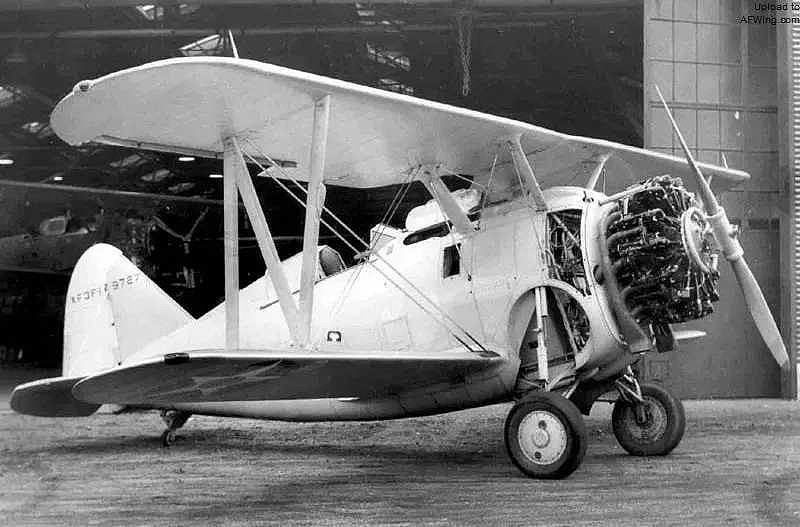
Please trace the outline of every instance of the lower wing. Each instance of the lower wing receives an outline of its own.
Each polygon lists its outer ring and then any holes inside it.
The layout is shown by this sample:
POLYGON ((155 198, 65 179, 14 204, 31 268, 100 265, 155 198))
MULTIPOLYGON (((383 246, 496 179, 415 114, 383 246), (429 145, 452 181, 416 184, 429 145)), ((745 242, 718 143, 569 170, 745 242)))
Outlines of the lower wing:
POLYGON ((98 404, 105 403, 150 405, 169 403, 241 401, 347 397, 369 398, 394 394, 416 387, 447 382, 460 383, 467 376, 495 369, 505 364, 505 358, 490 352, 480 354, 464 351, 449 351, 430 354, 415 354, 392 352, 294 352, 265 350, 229 352, 210 350, 168 354, 135 365, 120 367, 87 377, 73 386, 72 392, 79 401, 98 404))

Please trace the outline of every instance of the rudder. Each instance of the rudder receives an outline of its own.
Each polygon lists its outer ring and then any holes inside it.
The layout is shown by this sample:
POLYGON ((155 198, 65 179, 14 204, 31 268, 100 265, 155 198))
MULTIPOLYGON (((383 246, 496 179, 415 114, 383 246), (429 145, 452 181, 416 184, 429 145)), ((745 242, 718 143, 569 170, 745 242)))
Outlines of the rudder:
POLYGON ((67 377, 83 376, 114 367, 148 343, 181 327, 193 319, 186 311, 122 254, 120 250, 108 244, 96 244, 88 249, 77 262, 71 277, 65 302, 63 375, 67 377))

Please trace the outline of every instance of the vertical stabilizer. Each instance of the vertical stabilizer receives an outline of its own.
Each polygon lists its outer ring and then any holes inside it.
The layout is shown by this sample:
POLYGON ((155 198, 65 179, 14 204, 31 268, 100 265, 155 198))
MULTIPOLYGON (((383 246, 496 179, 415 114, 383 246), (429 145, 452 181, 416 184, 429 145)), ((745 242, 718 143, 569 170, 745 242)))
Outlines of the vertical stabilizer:
POLYGON ((185 310, 162 290, 116 248, 106 244, 96 244, 87 250, 76 263, 70 282, 66 298, 64 334, 63 376, 73 376, 86 375, 114 367, 148 343, 181 327, 193 319, 185 310))

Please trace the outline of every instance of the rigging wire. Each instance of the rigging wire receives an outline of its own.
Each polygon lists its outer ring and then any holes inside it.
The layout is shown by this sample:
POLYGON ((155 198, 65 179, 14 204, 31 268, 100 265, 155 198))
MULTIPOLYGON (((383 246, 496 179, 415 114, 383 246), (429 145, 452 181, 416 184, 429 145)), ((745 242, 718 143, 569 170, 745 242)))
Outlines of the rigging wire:
MULTIPOLYGON (((392 220, 399 207, 406 195, 414 179, 415 175, 419 172, 419 168, 414 169, 410 169, 407 179, 396 192, 390 205, 385 212, 380 224, 380 229, 376 232, 376 236, 371 242, 370 248, 363 259, 368 260, 376 248, 379 241, 384 234, 387 226, 392 220)), ((342 292, 332 313, 331 319, 335 321, 340 312, 345 300, 352 290, 367 262, 363 262, 354 273, 351 274, 342 292)))
MULTIPOLYGON (((431 305, 441 316, 443 320, 439 320, 407 291, 393 280, 372 261, 366 260, 375 270, 425 312, 444 327, 457 340, 470 351, 475 351, 450 328, 443 322, 446 321, 456 328, 483 351, 487 351, 485 347, 414 284, 384 258, 376 252, 375 257, 400 278, 423 299, 431 305)), ((291 181, 307 195, 307 190, 292 177, 276 162, 249 139, 242 138, 273 166, 277 167, 283 176, 291 181)), ((266 168, 253 156, 246 152, 244 154, 266 174, 274 180, 284 190, 304 207, 306 202, 289 190, 287 186, 274 175, 268 172, 266 168)), ((334 213, 330 209, 323 205, 322 211, 326 212, 352 236, 366 248, 370 248, 368 244, 334 213)), ((357 254, 361 252, 341 234, 328 223, 320 217, 320 223, 327 228, 352 250, 357 254)))

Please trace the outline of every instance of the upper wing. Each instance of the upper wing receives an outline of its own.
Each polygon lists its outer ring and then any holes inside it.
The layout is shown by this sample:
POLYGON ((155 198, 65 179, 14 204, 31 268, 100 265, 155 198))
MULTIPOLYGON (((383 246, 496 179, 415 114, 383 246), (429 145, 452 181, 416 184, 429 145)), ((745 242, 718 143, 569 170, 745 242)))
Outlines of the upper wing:
POLYGON ((447 382, 463 382, 464 376, 491 369, 506 363, 502 357, 489 353, 484 356, 466 351, 455 351, 430 354, 412 354, 391 352, 371 353, 259 351, 252 352, 197 351, 165 355, 135 365, 117 368, 88 377, 73 386, 73 394, 81 401, 96 403, 142 404, 293 399, 347 397, 369 398, 399 393, 415 387, 447 382))
MULTIPOLYGON (((74 145, 92 141, 141 148, 221 157, 223 136, 234 135, 242 139, 243 151, 259 158, 262 151, 274 159, 284 161, 292 178, 307 179, 314 101, 327 94, 332 95, 325 172, 328 183, 357 187, 374 187, 404 182, 409 169, 420 164, 441 164, 451 171, 477 176, 484 175, 492 165, 499 140, 520 133, 524 151, 533 158, 536 175, 541 185, 582 184, 600 156, 612 153, 611 169, 618 160, 613 176, 633 183, 653 175, 691 176, 684 159, 602 140, 572 136, 513 120, 250 60, 219 57, 194 57, 159 61, 80 83, 58 104, 51 117, 53 129, 66 141, 74 145)), ((700 163, 705 174, 714 176, 717 188, 724 189, 749 178, 745 172, 700 163)))

